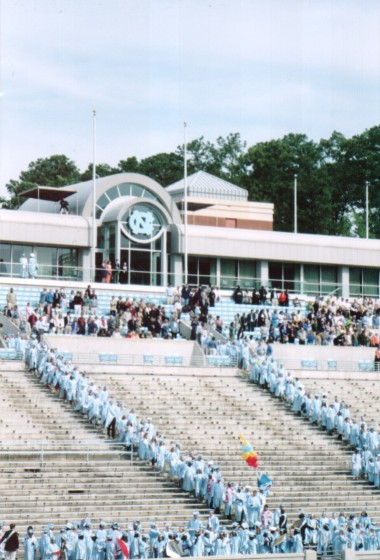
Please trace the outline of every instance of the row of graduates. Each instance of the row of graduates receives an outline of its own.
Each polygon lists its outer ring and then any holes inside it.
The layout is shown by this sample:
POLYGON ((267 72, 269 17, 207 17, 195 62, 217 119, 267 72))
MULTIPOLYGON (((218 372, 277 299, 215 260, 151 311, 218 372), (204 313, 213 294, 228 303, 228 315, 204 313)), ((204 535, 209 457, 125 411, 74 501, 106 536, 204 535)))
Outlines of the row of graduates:
MULTIPOLYGON (((54 525, 50 524, 43 528, 43 535, 37 539, 32 525, 28 527, 24 537, 24 560, 80 560, 124 560, 129 557, 129 541, 133 540, 134 531, 131 526, 129 531, 133 531, 132 535, 128 532, 121 531, 117 522, 112 523, 107 530, 107 522, 100 521, 97 528, 93 528, 91 520, 85 519, 78 522, 69 522, 58 531, 54 531, 54 525)), ((135 548, 138 544, 136 538, 135 548)), ((136 557, 149 557, 145 555, 136 557)))
MULTIPOLYGON (((66 360, 62 354, 31 338, 26 351, 26 359, 29 370, 37 372, 42 384, 49 386, 78 411, 87 416, 90 422, 105 427, 110 437, 117 437, 129 449, 137 449, 140 460, 149 462, 162 473, 167 472, 171 480, 176 482, 182 490, 207 503, 209 507, 213 506, 219 513, 223 508, 227 516, 240 519, 246 507, 247 490, 241 485, 230 482, 225 485, 219 466, 210 461, 206 463, 201 454, 183 453, 179 442, 167 446, 166 441, 162 434, 156 431, 151 419, 138 419, 133 409, 128 412, 124 409, 123 404, 110 398, 107 385, 100 389, 81 372, 66 360)), ((255 506, 256 514, 255 521, 260 519, 265 503, 265 495, 263 491, 258 493, 255 506)))
POLYGON ((333 554, 339 556, 345 549, 373 551, 380 549, 380 534, 364 510, 360 515, 339 513, 328 516, 324 511, 318 519, 314 515, 308 516, 301 512, 298 521, 288 529, 285 508, 276 509, 277 521, 269 516, 261 522, 256 522, 252 528, 245 521, 233 523, 229 528, 221 526, 218 517, 212 508, 209 512, 208 517, 202 521, 197 510, 193 512, 193 518, 185 525, 175 528, 168 524, 160 531, 156 523, 151 523, 149 529, 143 533, 140 521, 129 524, 124 532, 115 521, 108 529, 105 521, 100 521, 98 528, 93 528, 92 521, 85 519, 76 523, 68 523, 55 534, 53 524, 48 525, 39 539, 34 535, 33 527, 29 526, 24 538, 24 560, 37 560, 37 555, 43 560, 53 560, 57 557, 61 560, 124 560, 124 558, 158 558, 170 556, 225 556, 241 554, 266 554, 303 552, 304 546, 316 548, 319 555, 333 554), (264 524, 270 520, 272 524, 264 524))
POLYGON ((24 537, 24 560, 56 560, 112 560, 175 557, 227 556, 241 554, 261 554, 302 552, 303 548, 300 531, 291 529, 288 533, 275 527, 264 529, 258 525, 250 531, 246 523, 235 524, 229 529, 220 526, 218 519, 211 510, 208 518, 203 523, 198 517, 198 512, 194 512, 193 519, 189 520, 187 526, 173 527, 167 524, 160 531, 155 523, 151 523, 147 531, 143 533, 140 521, 129 524, 124 532, 117 523, 113 523, 109 529, 104 521, 100 522, 98 528, 93 528, 90 520, 85 519, 76 523, 69 522, 56 533, 53 524, 44 527, 42 536, 38 538, 35 534, 32 526, 28 527, 24 537))
POLYGON ((355 450, 351 458, 351 465, 352 475, 356 478, 364 478, 380 489, 380 436, 374 426, 367 426, 364 415, 357 421, 352 417, 349 405, 335 396, 334 401, 330 403, 326 394, 318 394, 312 395, 298 379, 293 377, 291 373, 285 371, 282 365, 272 358, 255 353, 252 357, 249 377, 250 381, 268 389, 274 396, 288 402, 294 413, 310 420, 311 423, 349 445, 355 450))

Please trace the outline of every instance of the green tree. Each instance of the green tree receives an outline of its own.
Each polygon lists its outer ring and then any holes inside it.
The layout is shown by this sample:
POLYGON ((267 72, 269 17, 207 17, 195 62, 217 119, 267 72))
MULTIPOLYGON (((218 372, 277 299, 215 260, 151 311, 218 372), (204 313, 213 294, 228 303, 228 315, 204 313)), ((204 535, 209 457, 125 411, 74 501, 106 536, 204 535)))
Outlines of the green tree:
POLYGON ((125 160, 120 160, 118 164, 118 170, 121 172, 133 172, 137 173, 139 170, 139 163, 136 157, 132 156, 133 157, 130 157, 125 160))
POLYGON ((298 213, 297 211, 298 232, 314 233, 315 225, 315 200, 320 197, 322 186, 316 175, 320 158, 320 152, 317 144, 301 134, 290 134, 281 139, 256 144, 248 149, 243 161, 244 167, 242 182, 249 192, 249 196, 251 200, 265 201, 274 203, 274 229, 281 231, 294 231, 294 176, 297 175, 298 213))
MULTIPOLYGON (((104 163, 96 165, 96 177, 104 177, 120 173, 120 170, 109 165, 104 163)), ((91 180, 93 176, 93 165, 94 164, 90 163, 85 171, 81 175, 81 180, 86 181, 91 180)))
MULTIPOLYGON (((188 172, 193 173, 197 171, 204 171, 237 184, 241 183, 242 175, 242 168, 243 158, 245 153, 246 143, 242 141, 239 133, 231 133, 226 138, 218 137, 215 144, 204 140, 203 136, 197 139, 193 140, 187 144, 188 166, 188 172)), ((183 159, 184 151, 184 145, 177 147, 177 153, 183 159)))
POLYGON ((184 168, 183 157, 182 159, 178 153, 161 153, 144 159, 140 161, 138 171, 143 174, 155 180, 164 187, 168 186, 182 178, 184 173, 184 168))
POLYGON ((47 158, 42 158, 30 163, 27 170, 21 172, 18 180, 11 180, 7 183, 6 188, 10 196, 10 199, 1 199, 3 208, 18 208, 23 201, 19 195, 24 191, 37 186, 47 186, 60 187, 76 183, 80 181, 80 172, 75 163, 64 155, 54 155, 47 158))

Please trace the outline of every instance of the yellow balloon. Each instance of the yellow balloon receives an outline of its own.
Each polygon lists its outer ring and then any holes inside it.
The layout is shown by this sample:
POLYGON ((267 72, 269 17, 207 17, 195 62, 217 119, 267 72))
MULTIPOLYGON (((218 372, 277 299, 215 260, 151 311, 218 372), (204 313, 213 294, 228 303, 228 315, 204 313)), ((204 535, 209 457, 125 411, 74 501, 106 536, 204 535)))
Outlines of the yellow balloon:
POLYGON ((250 457, 257 457, 257 453, 256 453, 253 451, 249 452, 247 452, 242 454, 242 458, 245 460, 250 457))

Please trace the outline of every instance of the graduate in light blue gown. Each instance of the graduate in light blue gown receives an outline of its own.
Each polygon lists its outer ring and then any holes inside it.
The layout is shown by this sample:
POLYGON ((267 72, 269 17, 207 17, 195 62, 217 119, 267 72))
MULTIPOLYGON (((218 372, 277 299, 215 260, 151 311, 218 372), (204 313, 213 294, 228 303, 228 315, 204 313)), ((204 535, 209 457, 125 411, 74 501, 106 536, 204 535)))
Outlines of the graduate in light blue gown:
POLYGON ((311 403, 311 411, 310 409, 311 417, 311 423, 316 424, 318 425, 321 408, 321 402, 319 398, 319 395, 315 395, 314 398, 311 403))
POLYGON ((24 560, 37 560, 37 556, 38 542, 36 536, 35 538, 33 527, 29 525, 24 541, 24 560))
POLYGON ((186 492, 192 493, 194 490, 194 480, 195 474, 193 465, 192 461, 187 461, 184 468, 182 480, 182 489, 186 492))
POLYGON ((225 487, 221 478, 215 482, 215 483, 213 487, 213 495, 212 499, 213 507, 215 511, 216 514, 220 514, 224 500, 225 496, 225 487))

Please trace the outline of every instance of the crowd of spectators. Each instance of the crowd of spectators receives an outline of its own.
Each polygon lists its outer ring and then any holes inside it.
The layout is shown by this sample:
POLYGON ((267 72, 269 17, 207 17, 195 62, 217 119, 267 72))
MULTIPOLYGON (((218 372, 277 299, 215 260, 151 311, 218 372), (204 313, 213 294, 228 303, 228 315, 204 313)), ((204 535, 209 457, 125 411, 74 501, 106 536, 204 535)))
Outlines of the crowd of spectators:
MULTIPOLYGON (((17 299, 12 287, 9 291, 4 312, 13 318, 27 335, 31 331, 64 334, 85 334, 101 336, 153 337, 176 338, 179 334, 179 320, 184 314, 191 326, 191 339, 201 341, 202 332, 210 328, 231 340, 248 339, 251 333, 257 338, 272 343, 310 345, 369 346, 379 349, 380 313, 380 302, 370 298, 316 297, 303 303, 297 298, 292 298, 290 307, 288 292, 267 291, 263 286, 251 294, 245 293, 238 286, 234 291, 232 298, 238 304, 250 300, 253 309, 235 315, 234 320, 226 325, 221 312, 214 313, 213 309, 220 300, 220 290, 214 286, 201 286, 195 289, 187 285, 175 287, 170 285, 165 290, 166 306, 152 303, 142 298, 111 297, 108 312, 103 315, 98 314, 98 302, 95 290, 89 285, 85 291, 72 290, 68 293, 63 289, 42 289, 37 307, 28 303, 23 311, 17 305, 17 299)), ((213 354, 217 343, 217 336, 206 350, 213 354)))
POLYGON ((297 298, 291 307, 281 305, 270 307, 271 299, 266 299, 267 304, 254 308, 248 313, 236 314, 234 320, 230 325, 230 336, 239 338, 256 329, 261 329, 261 336, 270 342, 289 343, 305 345, 370 346, 375 348, 379 346, 380 314, 380 302, 371 298, 358 298, 326 297, 316 296, 314 300, 308 301, 302 306, 297 298))

